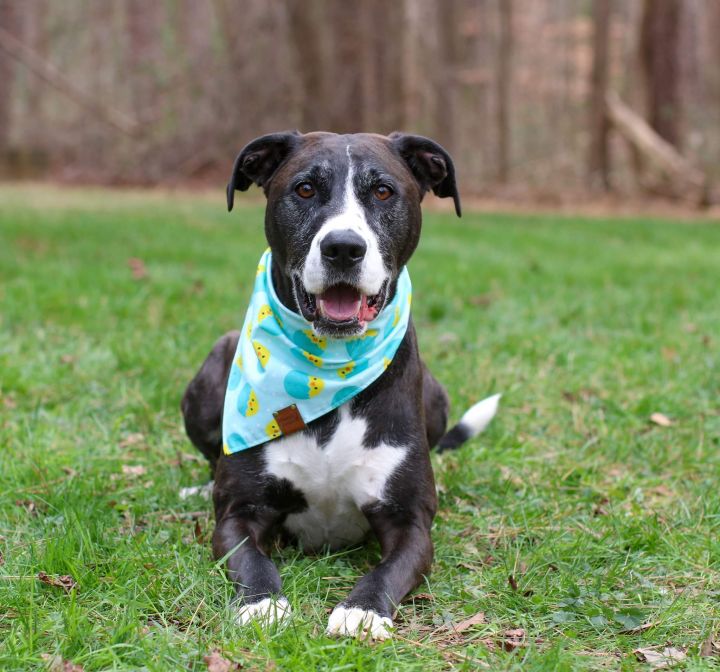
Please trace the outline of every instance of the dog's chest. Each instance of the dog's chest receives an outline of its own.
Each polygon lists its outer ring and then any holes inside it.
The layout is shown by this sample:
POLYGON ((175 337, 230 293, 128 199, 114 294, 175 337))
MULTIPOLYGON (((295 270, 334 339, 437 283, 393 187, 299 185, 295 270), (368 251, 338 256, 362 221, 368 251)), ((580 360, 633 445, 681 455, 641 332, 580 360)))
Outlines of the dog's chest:
POLYGON ((326 545, 334 549, 361 541, 370 526, 361 510, 363 506, 381 500, 388 480, 401 463, 406 453, 406 448, 382 444, 367 449, 363 443, 368 423, 363 417, 352 417, 346 405, 339 410, 339 423, 330 439, 322 446, 311 434, 299 433, 269 443, 265 448, 266 470, 276 477, 286 479, 303 494, 309 507, 301 512, 288 515, 284 526, 296 536, 306 549, 316 549, 326 545))

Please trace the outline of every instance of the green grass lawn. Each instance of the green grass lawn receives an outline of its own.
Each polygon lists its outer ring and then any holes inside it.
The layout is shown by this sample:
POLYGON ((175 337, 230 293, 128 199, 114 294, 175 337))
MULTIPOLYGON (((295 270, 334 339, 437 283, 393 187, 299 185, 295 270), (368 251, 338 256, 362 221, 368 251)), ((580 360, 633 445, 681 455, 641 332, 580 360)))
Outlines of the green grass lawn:
POLYGON ((414 314, 423 354, 452 397, 454 420, 471 402, 496 391, 504 394, 499 414, 487 432, 457 451, 433 458, 441 505, 433 531, 436 552, 432 575, 399 609, 395 640, 375 645, 323 636, 328 612, 378 557, 376 545, 332 555, 305 556, 288 547, 274 553, 295 615, 286 627, 269 633, 233 625, 226 605, 233 591, 210 554, 211 504, 199 498, 179 501, 178 488, 205 482, 208 471, 182 432, 179 404, 182 390, 218 336, 241 323, 257 260, 264 247, 262 208, 249 202, 227 215, 223 194, 192 196, 4 186, 0 199, 0 670, 58 669, 59 657, 88 669, 204 670, 213 649, 247 669, 299 670, 584 669, 642 667, 633 650, 669 644, 688 653, 681 669, 720 667, 710 640, 720 638, 720 227, 717 223, 473 214, 427 214, 422 241, 410 267, 414 283, 414 314), (38 574, 71 575, 78 585, 71 591, 39 581, 38 574), (485 617, 459 633, 452 626, 478 612, 485 617), (672 426, 651 423, 653 413, 665 414, 672 426))

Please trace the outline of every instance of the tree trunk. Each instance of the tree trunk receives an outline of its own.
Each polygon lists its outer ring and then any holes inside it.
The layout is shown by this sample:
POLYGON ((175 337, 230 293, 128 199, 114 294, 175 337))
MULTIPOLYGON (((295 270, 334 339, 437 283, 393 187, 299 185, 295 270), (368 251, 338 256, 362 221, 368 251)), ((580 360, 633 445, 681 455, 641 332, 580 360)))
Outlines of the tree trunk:
POLYGON ((323 13, 315 0, 288 0, 287 6, 289 18, 290 36, 294 53, 293 65, 301 86, 300 96, 301 100, 300 130, 304 132, 323 130, 327 123, 326 101, 326 72, 321 35, 321 27, 325 23, 323 13))
POLYGON ((510 176, 510 103, 512 68, 513 40, 513 32, 512 19, 513 9, 512 0, 499 0, 500 23, 499 27, 498 62, 496 86, 497 98, 497 130, 498 134, 497 157, 497 178, 500 183, 506 183, 510 176))
MULTIPOLYGON (((13 58, 7 51, 0 49, 0 160, 8 149, 10 137, 10 127, 13 83, 16 65, 13 58)), ((15 5, 15 0, 0 0, 0 29, 4 30, 13 35, 17 36, 19 25, 17 9, 15 5)))
POLYGON ((644 74, 647 106, 647 117, 650 125, 664 140, 681 150, 681 82, 679 50, 682 14, 682 0, 645 0, 643 10, 640 41, 640 62, 644 74))
POLYGON ((457 139, 458 106, 457 93, 457 73, 459 58, 459 39, 458 30, 460 9, 458 0, 446 0, 437 4, 438 20, 438 46, 436 80, 435 137, 451 153, 459 151, 457 139))
POLYGON ((128 0, 125 4, 129 70, 128 77, 130 81, 134 115, 141 123, 148 121, 157 88, 155 71, 158 66, 159 48, 161 44, 159 26, 163 24, 160 14, 161 7, 159 3, 147 3, 142 0, 128 0))
POLYGON ((588 179, 590 189, 610 190, 610 165, 608 139, 609 135, 609 125, 605 101, 609 80, 609 38, 611 18, 611 0, 593 0, 593 58, 589 104, 589 117, 591 137, 588 166, 588 179))

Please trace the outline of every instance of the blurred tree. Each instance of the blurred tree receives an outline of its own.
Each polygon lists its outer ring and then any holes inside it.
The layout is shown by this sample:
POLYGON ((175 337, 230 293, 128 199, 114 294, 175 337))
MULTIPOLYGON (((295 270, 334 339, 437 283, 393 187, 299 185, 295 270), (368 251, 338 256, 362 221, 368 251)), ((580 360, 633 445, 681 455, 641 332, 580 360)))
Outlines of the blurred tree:
POLYGON ((451 152, 455 152, 460 148, 457 138, 458 76, 458 70, 461 64, 460 41, 458 37, 460 6, 460 0, 445 0, 437 5, 438 53, 434 63, 436 84, 435 113, 435 133, 437 140, 451 152))
MULTIPOLYGON (((14 77, 15 73, 15 63, 9 52, 2 48, 2 43, 0 43, 0 159, 4 156, 9 146, 11 126, 10 124, 14 77)), ((16 5, 16 0, 0 0, 0 29, 16 37, 20 27, 19 16, 16 5)))
POLYGON ((512 71, 513 39, 513 5, 512 0, 499 0, 499 18, 498 65, 496 77, 497 89, 497 126, 498 140, 497 163, 497 178, 500 183, 508 182, 510 175, 510 106, 512 71))
POLYGON ((611 17, 611 0, 593 0, 593 57, 589 101, 590 143, 588 169, 588 186, 592 189, 601 189, 607 192, 610 188, 610 169, 608 140, 609 136, 609 127, 605 99, 608 91, 609 75, 609 41, 611 17))
POLYGON ((319 0, 287 0, 287 7, 289 15, 289 23, 290 41, 295 55, 295 75, 300 85, 303 99, 298 121, 299 128, 304 132, 323 130, 325 119, 326 86, 330 84, 327 77, 326 59, 323 50, 322 20, 323 14, 319 0))
POLYGON ((683 13, 683 0, 645 0, 641 22, 640 47, 640 60, 644 76, 647 108, 647 117, 651 127, 664 139, 677 148, 681 148, 681 117, 682 113, 681 94, 681 73, 679 48, 683 13))

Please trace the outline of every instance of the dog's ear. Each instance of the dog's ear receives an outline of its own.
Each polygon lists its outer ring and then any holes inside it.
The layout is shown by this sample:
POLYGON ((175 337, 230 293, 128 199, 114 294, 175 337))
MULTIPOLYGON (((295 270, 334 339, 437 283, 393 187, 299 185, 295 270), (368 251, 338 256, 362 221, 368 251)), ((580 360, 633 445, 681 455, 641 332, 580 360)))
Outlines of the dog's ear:
POLYGON ((231 178, 227 186, 227 199, 228 211, 232 210, 234 202, 234 190, 245 191, 254 183, 262 187, 265 191, 268 183, 279 166, 298 145, 301 135, 298 131, 289 131, 270 134, 257 138, 251 142, 240 152, 235 161, 231 178))
POLYGON ((452 197, 454 203, 457 216, 461 217, 461 205, 455 177, 455 171, 453 161, 447 151, 437 143, 426 137, 395 132, 388 136, 396 150, 406 162, 421 188, 423 194, 431 189, 439 197, 452 197))

